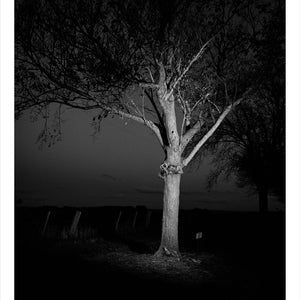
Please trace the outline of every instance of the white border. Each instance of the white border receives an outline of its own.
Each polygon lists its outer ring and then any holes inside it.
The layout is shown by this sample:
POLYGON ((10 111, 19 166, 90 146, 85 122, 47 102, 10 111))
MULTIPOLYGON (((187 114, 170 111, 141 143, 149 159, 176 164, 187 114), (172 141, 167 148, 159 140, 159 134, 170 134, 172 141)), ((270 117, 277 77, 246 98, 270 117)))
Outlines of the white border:
POLYGON ((13 93, 14 89, 14 1, 9 1, 1 0, 0 15, 1 60, 0 65, 1 70, 0 77, 1 80, 0 91, 1 100, 0 105, 0 129, 1 147, 0 152, 1 156, 0 164, 1 170, 0 177, 1 181, 0 190, 0 198, 1 202, 0 211, 0 217, 1 259, 0 264, 1 268, 0 275, 0 299, 10 300, 14 298, 14 97, 13 93))
MULTIPOLYGON (((14 48, 13 44, 14 34, 14 1, 1 0, 0 20, 1 56, 1 70, 0 77, 1 81, 0 90, 0 136, 1 140, 0 144, 1 148, 0 152, 1 156, 0 164, 1 170, 0 177, 1 181, 0 192, 0 198, 1 202, 0 211, 0 220, 1 256, 0 264, 1 268, 0 275, 1 282, 0 289, 0 299, 10 300, 14 298, 14 201, 14 101, 13 97, 14 83, 14 75, 13 71, 14 61, 14 48)), ((295 299, 300 299, 299 294, 299 284, 300 280, 299 273, 299 257, 300 253, 299 244, 299 231, 300 227, 299 220, 299 185, 300 181, 299 174, 299 169, 300 165, 299 160, 300 151, 299 146, 300 127, 299 118, 300 107, 299 86, 300 82, 299 71, 300 64, 299 57, 300 53, 299 42, 299 15, 300 9, 298 0, 287 0, 287 86, 287 118, 286 122, 287 144, 287 203, 286 207, 287 217, 286 224, 287 240, 286 247, 287 279, 286 283, 288 300, 295 299)), ((276 262, 274 262, 274 268, 276 268, 276 262)))
MULTIPOLYGON (((300 254, 299 243, 299 231, 300 227, 299 218, 299 204, 300 200, 299 195, 299 182, 300 184, 299 169, 300 165, 299 160, 300 150, 299 146, 300 126, 299 117, 300 107, 299 86, 300 82, 299 71, 300 64, 299 31, 300 26, 299 19, 299 11, 300 13, 299 1, 288 0, 286 11, 286 34, 287 44, 286 63, 287 79, 286 83, 287 93, 286 135, 287 147, 286 157, 287 167, 287 176, 286 180, 287 186, 286 223, 286 296, 287 300, 294 299, 299 299, 299 285, 300 281, 299 272, 299 258, 300 254)), ((274 262, 274 268, 276 268, 276 262, 274 262)))

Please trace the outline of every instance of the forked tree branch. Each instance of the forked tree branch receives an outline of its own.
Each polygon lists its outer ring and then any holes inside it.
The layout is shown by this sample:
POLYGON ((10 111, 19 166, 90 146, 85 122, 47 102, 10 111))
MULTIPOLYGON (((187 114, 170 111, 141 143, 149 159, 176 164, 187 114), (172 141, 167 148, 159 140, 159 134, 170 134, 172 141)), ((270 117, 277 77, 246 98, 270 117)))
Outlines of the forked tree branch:
POLYGON ((200 131, 202 125, 200 120, 199 120, 183 135, 181 145, 181 149, 184 150, 185 148, 191 140, 195 134, 199 131, 200 131))
POLYGON ((186 74, 190 69, 195 62, 201 57, 209 43, 213 40, 214 36, 212 38, 205 43, 197 53, 190 61, 187 66, 182 72, 177 79, 176 79, 169 92, 168 95, 171 95, 176 87, 180 82, 186 74))
POLYGON ((46 105, 49 103, 55 103, 77 109, 84 110, 102 109, 108 113, 118 115, 125 118, 130 119, 146 126, 154 132, 159 142, 163 149, 164 148, 164 144, 160 131, 159 127, 153 122, 150 120, 148 120, 143 117, 139 116, 126 112, 116 108, 113 108, 101 103, 90 105, 81 105, 76 103, 68 102, 67 102, 63 100, 59 100, 56 98, 54 98, 49 101, 50 100, 39 101, 39 102, 34 99, 32 103, 31 104, 26 106, 26 109, 36 106, 41 106, 46 105))
POLYGON ((104 106, 105 107, 101 107, 102 109, 107 111, 110 113, 114 114, 130 119, 146 126, 155 133, 156 136, 162 148, 164 148, 164 143, 159 129, 157 125, 155 125, 155 123, 150 120, 148 120, 143 117, 142 117, 125 112, 122 111, 117 109, 104 106))

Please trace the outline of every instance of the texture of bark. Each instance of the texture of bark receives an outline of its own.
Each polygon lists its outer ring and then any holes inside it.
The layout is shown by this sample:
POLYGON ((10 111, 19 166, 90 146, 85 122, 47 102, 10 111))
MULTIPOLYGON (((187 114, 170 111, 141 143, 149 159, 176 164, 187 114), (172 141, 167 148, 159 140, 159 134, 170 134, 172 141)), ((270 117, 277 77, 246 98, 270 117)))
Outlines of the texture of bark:
POLYGON ((165 182, 163 202, 163 209, 162 230, 161 243, 156 255, 161 256, 165 255, 179 257, 178 231, 179 201, 180 188, 180 184, 181 174, 170 174, 165 177, 165 182))

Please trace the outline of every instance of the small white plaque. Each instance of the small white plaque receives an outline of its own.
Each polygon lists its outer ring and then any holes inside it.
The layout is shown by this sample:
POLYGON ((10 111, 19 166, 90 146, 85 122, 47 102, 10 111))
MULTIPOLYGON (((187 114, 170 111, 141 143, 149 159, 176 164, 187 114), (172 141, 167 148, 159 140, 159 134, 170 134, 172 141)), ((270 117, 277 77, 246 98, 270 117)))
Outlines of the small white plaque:
POLYGON ((197 232, 196 235, 196 240, 199 239, 201 239, 203 236, 202 232, 197 232))

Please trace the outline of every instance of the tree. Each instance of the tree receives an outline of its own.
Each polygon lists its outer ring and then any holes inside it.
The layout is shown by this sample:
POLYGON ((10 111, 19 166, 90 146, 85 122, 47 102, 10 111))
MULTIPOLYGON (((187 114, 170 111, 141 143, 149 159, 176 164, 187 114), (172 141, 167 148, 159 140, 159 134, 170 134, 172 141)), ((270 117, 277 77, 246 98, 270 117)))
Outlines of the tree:
POLYGON ((144 125, 154 133, 165 155, 165 160, 160 166, 160 176, 164 181, 162 234, 161 243, 156 255, 179 255, 178 236, 178 225, 180 182, 183 172, 206 142, 212 136, 228 114, 243 100, 251 96, 250 85, 244 85, 235 90, 235 76, 242 76, 245 69, 240 66, 241 61, 250 63, 249 50, 246 46, 232 59, 230 78, 224 77, 220 80, 214 68, 212 59, 218 54, 212 42, 221 40, 223 35, 234 33, 233 40, 240 34, 249 32, 248 27, 241 14, 249 5, 248 0, 242 3, 232 0, 225 6, 224 1, 106 1, 84 0, 44 1, 27 0, 16 4, 16 113, 18 117, 24 110, 31 109, 39 116, 46 112, 45 126, 39 138, 50 143, 55 142, 61 135, 59 117, 62 106, 85 110, 95 110, 97 115, 94 119, 96 125, 108 116, 118 116, 127 118, 144 125), (57 129, 51 132, 47 125, 47 113, 50 105, 57 107, 57 129), (223 18, 221 24, 219 3, 224 4, 222 14, 223 18))
POLYGON ((213 184, 221 174, 225 174, 227 178, 233 174, 238 187, 249 187, 258 193, 259 201, 259 210, 265 213, 268 209, 268 195, 271 191, 278 196, 280 201, 284 201, 285 185, 285 173, 284 124, 284 104, 280 102, 277 106, 268 99, 264 99, 264 102, 260 99, 250 104, 243 103, 237 113, 237 111, 228 118, 218 133, 219 137, 219 143, 216 148, 214 158, 215 168, 209 177, 209 187, 213 184), (254 128, 253 124, 256 124, 254 128))
POLYGON ((220 174, 225 174, 227 178, 231 175, 235 177, 237 185, 241 187, 247 186, 258 193, 259 201, 259 209, 262 213, 268 210, 268 196, 270 192, 275 193, 283 203, 285 195, 285 97, 284 79, 285 73, 284 58, 285 54, 284 45, 284 1, 276 1, 267 9, 263 7, 266 16, 264 22, 256 31, 256 36, 254 42, 256 50, 256 59, 258 68, 253 73, 254 77, 259 78, 260 83, 257 88, 255 96, 256 100, 241 104, 240 109, 229 116, 223 124, 215 137, 219 143, 212 143, 212 146, 218 145, 214 148, 214 158, 215 168, 208 178, 209 187, 216 182, 220 174))

